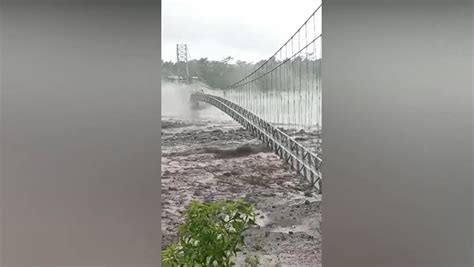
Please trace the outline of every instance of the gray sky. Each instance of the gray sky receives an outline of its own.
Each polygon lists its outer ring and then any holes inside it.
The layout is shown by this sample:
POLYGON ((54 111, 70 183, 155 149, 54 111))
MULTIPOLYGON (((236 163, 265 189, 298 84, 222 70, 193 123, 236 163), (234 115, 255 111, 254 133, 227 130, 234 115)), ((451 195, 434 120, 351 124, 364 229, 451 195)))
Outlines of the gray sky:
POLYGON ((189 47, 191 58, 195 59, 206 57, 210 59, 219 60, 227 56, 231 56, 237 59, 248 61, 256 61, 267 58, 281 46, 298 28, 309 16, 321 2, 321 0, 299 0, 295 1, 281 0, 202 0, 198 1, 184 0, 163 0, 162 5, 162 59, 176 61, 176 43, 187 43, 189 47))

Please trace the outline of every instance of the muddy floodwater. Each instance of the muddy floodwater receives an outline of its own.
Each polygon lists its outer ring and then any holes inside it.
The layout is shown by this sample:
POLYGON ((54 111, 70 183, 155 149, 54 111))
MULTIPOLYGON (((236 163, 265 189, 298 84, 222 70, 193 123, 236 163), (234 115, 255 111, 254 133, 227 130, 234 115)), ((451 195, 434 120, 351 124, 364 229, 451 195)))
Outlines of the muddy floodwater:
MULTIPOLYGON (((285 164, 277 155, 270 151, 237 123, 215 108, 205 106, 190 117, 162 116, 162 189, 162 248, 177 240, 177 229, 179 224, 183 222, 184 211, 191 200, 209 201, 214 200, 243 198, 255 205, 258 224, 245 232, 245 244, 235 259, 237 266, 243 266, 246 257, 257 255, 261 266, 319 266, 321 262, 321 197, 313 193, 306 182, 285 164)), ((301 143, 306 143, 316 151, 320 151, 320 138, 318 133, 306 133, 301 131, 293 134, 301 143)))

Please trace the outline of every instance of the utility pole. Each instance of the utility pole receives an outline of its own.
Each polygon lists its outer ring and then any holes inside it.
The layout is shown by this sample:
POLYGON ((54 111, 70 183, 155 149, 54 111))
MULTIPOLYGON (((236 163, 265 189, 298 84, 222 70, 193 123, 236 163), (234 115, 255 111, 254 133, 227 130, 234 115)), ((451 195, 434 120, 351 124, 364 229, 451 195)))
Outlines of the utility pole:
POLYGON ((179 84, 181 78, 184 83, 189 84, 190 81, 188 63, 188 53, 189 55, 187 44, 177 44, 176 47, 177 62, 178 68, 178 82, 179 84))

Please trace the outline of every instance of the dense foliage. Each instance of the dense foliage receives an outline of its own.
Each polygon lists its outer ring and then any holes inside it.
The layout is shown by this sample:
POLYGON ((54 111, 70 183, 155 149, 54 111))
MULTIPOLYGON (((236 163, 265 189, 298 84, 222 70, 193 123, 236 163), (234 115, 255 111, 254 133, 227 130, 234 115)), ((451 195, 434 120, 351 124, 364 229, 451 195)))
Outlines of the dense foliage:
MULTIPOLYGON (((239 79, 243 77, 252 71, 255 65, 256 64, 237 60, 235 63, 230 63, 232 59, 230 56, 220 61, 213 61, 206 58, 202 58, 198 60, 192 60, 188 62, 190 76, 195 76, 200 78, 205 83, 211 87, 221 89, 225 88, 239 79)), ((178 67, 176 63, 172 62, 162 62, 162 77, 174 75, 178 74, 178 67)), ((260 65, 264 61, 256 63, 260 65)))
POLYGON ((162 252, 162 258, 163 266, 200 266, 204 267, 211 266, 223 266, 221 267, 233 266, 231 259, 239 250, 238 246, 243 244, 243 233, 250 225, 255 224, 255 216, 252 205, 241 200, 234 201, 230 200, 225 200, 207 203, 193 201, 186 211, 185 218, 185 223, 179 227, 179 240, 177 244, 170 245, 167 249, 162 252))
MULTIPOLYGON (((189 61, 188 66, 190 76, 198 77, 202 82, 215 89, 224 89, 241 79, 263 64, 263 60, 256 63, 250 63, 238 60, 232 63, 233 57, 228 57, 220 61, 211 61, 206 58, 189 61)), ((315 60, 310 58, 311 54, 306 55, 301 55, 292 59, 282 67, 278 69, 277 75, 284 77, 286 83, 290 85, 293 84, 298 84, 302 81, 314 79, 315 73, 320 73, 321 67, 321 63, 320 59, 315 60)), ((184 66, 173 62, 162 62, 162 78, 175 75, 182 72, 184 66)), ((275 79, 275 75, 272 76, 268 75, 263 78, 256 81, 256 85, 261 88, 266 88, 272 78, 275 79)), ((283 62, 271 57, 266 66, 265 71, 273 69, 283 62)))

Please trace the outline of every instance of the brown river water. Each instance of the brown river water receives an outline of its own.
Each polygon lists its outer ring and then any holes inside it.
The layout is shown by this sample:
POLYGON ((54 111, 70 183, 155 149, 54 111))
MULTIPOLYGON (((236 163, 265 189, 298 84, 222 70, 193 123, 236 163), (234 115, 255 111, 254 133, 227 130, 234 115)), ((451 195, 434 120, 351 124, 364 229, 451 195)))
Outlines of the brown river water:
MULTIPOLYGON (((191 200, 212 201, 210 200, 243 198, 253 204, 257 212, 257 225, 245 232, 245 243, 235 260, 238 266, 242 266, 246 257, 258 255, 260 266, 319 266, 321 262, 321 196, 313 193, 306 182, 285 164, 277 155, 270 151, 237 123, 214 107, 203 105, 199 111, 162 112, 162 157, 161 161, 162 225, 162 248, 177 240, 177 226, 183 222, 183 212, 191 200)), ((301 142, 312 146, 316 150, 320 151, 320 136, 316 133, 301 132, 293 134, 301 142)), ((184 99, 181 108, 186 105, 184 99)))

